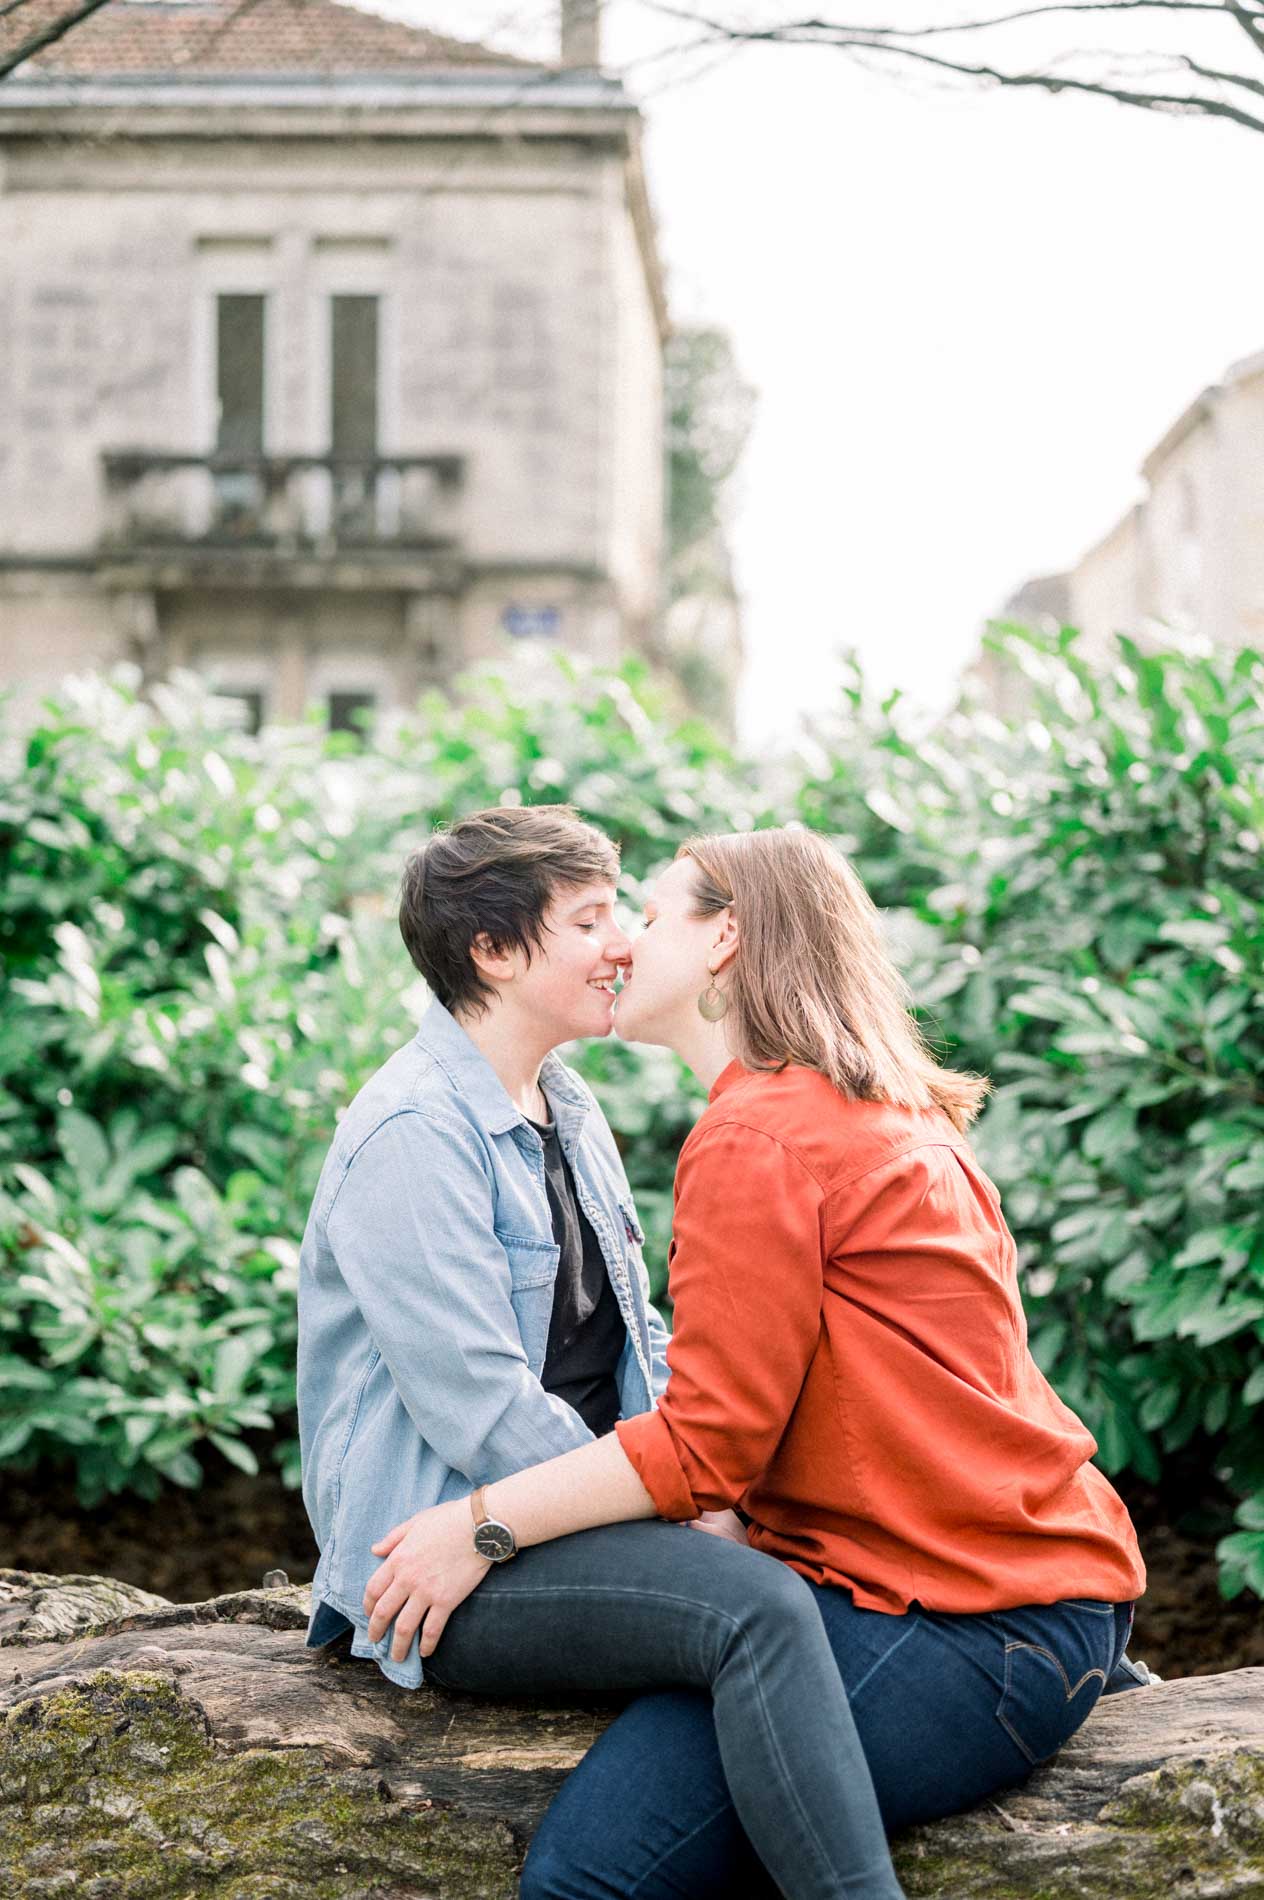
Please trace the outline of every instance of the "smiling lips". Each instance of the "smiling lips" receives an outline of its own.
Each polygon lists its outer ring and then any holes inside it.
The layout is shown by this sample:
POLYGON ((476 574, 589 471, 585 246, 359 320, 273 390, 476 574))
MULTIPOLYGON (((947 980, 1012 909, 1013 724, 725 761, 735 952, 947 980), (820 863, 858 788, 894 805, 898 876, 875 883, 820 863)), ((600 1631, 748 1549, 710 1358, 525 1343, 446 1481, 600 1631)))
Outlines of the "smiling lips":
MULTIPOLYGON (((619 992, 614 989, 615 975, 609 978, 590 980, 588 986, 612 997, 616 997, 619 992)), ((625 989, 630 979, 630 973, 625 971, 623 975, 623 986, 625 989)))

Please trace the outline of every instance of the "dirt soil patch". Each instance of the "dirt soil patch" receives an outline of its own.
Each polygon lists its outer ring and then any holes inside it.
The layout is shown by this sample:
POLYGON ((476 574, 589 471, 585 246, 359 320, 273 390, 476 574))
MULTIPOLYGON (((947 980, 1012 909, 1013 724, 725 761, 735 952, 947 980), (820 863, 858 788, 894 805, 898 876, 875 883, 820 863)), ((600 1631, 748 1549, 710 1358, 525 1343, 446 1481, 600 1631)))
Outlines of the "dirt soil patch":
MULTIPOLYGON (((77 1505, 72 1480, 53 1471, 17 1477, 0 1472, 0 1566, 64 1574, 99 1573, 131 1582, 182 1603, 259 1585, 266 1570, 282 1568, 293 1582, 310 1582, 317 1555, 300 1494, 285 1490, 260 1444, 261 1474, 252 1478, 213 1456, 207 1459, 205 1484, 196 1493, 169 1487, 156 1503, 122 1496, 87 1512, 77 1505)), ((1187 1483, 1177 1503, 1127 1478, 1116 1480, 1132 1511, 1149 1572, 1148 1591, 1138 1606, 1131 1652, 1164 1676, 1199 1675, 1264 1664, 1264 1606, 1250 1593, 1227 1604, 1219 1595, 1214 1545, 1230 1526, 1227 1502, 1219 1497, 1192 1496, 1187 1483)))

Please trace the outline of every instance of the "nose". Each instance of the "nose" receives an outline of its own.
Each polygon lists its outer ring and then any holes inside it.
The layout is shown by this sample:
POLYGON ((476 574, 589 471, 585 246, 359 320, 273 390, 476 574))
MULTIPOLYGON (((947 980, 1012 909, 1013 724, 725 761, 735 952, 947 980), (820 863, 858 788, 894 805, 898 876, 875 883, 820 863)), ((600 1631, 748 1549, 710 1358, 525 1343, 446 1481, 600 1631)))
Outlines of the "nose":
POLYGON ((608 960, 615 964, 623 964, 631 960, 631 941, 628 933, 616 925, 612 933, 606 940, 604 947, 608 960))

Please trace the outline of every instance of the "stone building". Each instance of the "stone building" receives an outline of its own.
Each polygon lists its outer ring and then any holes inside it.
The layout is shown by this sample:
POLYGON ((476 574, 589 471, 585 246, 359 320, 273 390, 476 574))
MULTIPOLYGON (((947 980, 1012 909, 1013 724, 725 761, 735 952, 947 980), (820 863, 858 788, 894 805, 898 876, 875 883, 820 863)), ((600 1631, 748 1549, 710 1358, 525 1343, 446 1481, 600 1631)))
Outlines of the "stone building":
POLYGON ((1142 463, 1145 496, 1084 555, 1069 575, 1072 615, 1090 646, 1101 646, 1115 629, 1146 635, 1166 628, 1200 633, 1218 646, 1264 648, 1264 351, 1231 365, 1220 383, 1206 389, 1183 411, 1142 463))
MULTIPOLYGON (((527 644, 552 642, 608 662, 659 638, 663 524, 662 363, 667 318, 634 104, 599 65, 597 0, 566 0, 556 63, 525 62, 323 0, 113 0, 0 84, 0 686, 46 687, 67 671, 134 656, 152 676, 189 664, 244 702, 248 720, 296 717, 315 700, 341 726, 361 707, 409 702, 424 685, 527 644)), ((64 0, 28 0, 0 26, 8 41, 66 8, 64 0)))
MULTIPOLYGON (((1073 625, 1082 631, 1081 651, 1091 658, 1112 656, 1111 636, 1119 631, 1156 644, 1171 632, 1199 634, 1218 646, 1264 648, 1264 351, 1231 365, 1221 382, 1204 390, 1180 415, 1142 462, 1145 494, 1065 573, 1034 577, 1007 599, 997 618, 1035 624, 1073 625)), ((966 673, 998 713, 1014 713, 1026 703, 1023 679, 985 651, 966 673)))

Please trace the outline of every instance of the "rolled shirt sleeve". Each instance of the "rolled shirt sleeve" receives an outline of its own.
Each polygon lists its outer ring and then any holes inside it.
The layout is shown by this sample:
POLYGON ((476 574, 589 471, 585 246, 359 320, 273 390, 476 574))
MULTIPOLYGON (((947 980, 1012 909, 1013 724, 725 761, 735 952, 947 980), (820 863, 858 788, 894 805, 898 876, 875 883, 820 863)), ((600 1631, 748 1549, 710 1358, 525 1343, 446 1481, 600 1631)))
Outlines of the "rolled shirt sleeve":
POLYGON ((573 1407, 547 1392, 529 1367, 512 1304, 510 1261, 493 1228, 493 1185, 480 1144, 468 1127, 406 1108, 382 1122, 357 1150, 327 1217, 327 1235, 344 1278, 419 1435, 452 1467, 477 1484, 506 1476, 591 1441, 593 1435, 573 1407))
POLYGON ((615 1425, 621 1444, 663 1517, 685 1519, 736 1504, 769 1463, 788 1424, 819 1338, 823 1290, 821 1215, 823 1193, 815 1177, 794 1152, 774 1137, 740 1123, 723 1123, 690 1136, 678 1163, 670 1270, 675 1329, 667 1348, 670 1379, 656 1409, 615 1425))

